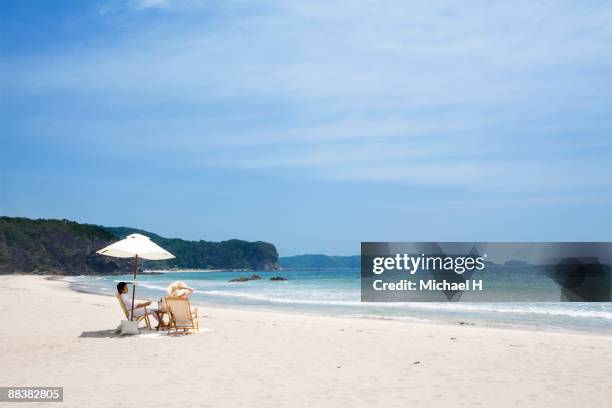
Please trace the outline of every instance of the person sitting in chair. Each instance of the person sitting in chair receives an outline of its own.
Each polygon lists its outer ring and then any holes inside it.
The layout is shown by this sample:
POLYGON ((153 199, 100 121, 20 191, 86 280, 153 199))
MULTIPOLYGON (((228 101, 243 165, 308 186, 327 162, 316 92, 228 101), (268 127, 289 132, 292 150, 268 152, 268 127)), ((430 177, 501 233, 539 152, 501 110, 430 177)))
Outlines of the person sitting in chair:
MULTIPOLYGON (((168 287, 167 292, 168 297, 172 298, 173 297, 184 298, 188 299, 189 297, 195 290, 187 285, 184 281, 176 281, 171 283, 168 287)), ((193 312, 197 312, 199 308, 195 307, 191 307, 193 312)))
POLYGON ((194 291, 194 289, 188 286, 185 282, 179 281, 175 281, 170 284, 167 290, 168 297, 175 297, 188 298, 194 291))
MULTIPOLYGON (((156 322, 158 320, 156 312, 158 307, 150 307, 152 301, 146 301, 139 303, 135 302, 134 306, 133 317, 138 318, 143 316, 146 308, 147 314, 155 318, 156 322)), ((125 306, 128 312, 131 313, 132 307, 132 301, 131 296, 128 295, 128 284, 125 282, 119 282, 117 285, 117 290, 120 295, 125 306)))

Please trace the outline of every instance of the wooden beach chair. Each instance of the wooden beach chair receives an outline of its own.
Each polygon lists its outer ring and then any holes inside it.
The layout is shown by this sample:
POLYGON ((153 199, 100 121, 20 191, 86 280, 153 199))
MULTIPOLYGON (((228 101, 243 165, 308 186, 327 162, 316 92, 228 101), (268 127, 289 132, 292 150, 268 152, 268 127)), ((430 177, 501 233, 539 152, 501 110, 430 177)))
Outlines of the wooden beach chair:
MULTIPOLYGON (((116 292, 116 296, 124 313, 127 320, 130 320, 129 315, 129 311, 124 303, 122 298, 120 294, 116 292)), ((144 320, 146 325, 149 330, 151 329, 151 325, 148 316, 149 312, 147 310, 145 305, 144 309, 144 313, 142 317, 138 317, 134 320, 139 321, 144 320)))
POLYGON ((198 311, 196 307, 193 311, 187 298, 175 297, 168 297, 164 300, 170 316, 169 330, 169 334, 187 334, 199 332, 198 311))

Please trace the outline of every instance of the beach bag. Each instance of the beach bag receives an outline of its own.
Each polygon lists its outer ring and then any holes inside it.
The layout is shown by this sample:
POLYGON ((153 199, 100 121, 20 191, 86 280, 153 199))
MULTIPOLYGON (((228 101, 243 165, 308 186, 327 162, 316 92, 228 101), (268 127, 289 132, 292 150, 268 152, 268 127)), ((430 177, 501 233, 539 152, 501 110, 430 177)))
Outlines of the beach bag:
POLYGON ((139 333, 138 327, 139 323, 139 322, 135 320, 133 321, 126 320, 122 320, 121 325, 121 335, 138 335, 139 333))

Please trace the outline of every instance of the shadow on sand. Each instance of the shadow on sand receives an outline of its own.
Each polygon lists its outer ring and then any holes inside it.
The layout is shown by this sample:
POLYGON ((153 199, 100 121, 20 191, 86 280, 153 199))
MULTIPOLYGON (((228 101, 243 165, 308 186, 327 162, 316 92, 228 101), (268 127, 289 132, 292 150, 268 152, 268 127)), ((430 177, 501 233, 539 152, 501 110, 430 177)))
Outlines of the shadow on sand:
POLYGON ((78 338, 122 338, 127 336, 121 336, 119 332, 118 333, 115 329, 111 329, 109 330, 89 331, 85 331, 80 334, 78 338))
POLYGON ((139 330, 139 334, 135 336, 133 335, 121 335, 119 328, 115 329, 92 331, 83 331, 79 336, 79 338, 118 338, 141 337, 159 337, 163 335, 167 335, 168 333, 161 331, 151 330, 141 327, 139 330))

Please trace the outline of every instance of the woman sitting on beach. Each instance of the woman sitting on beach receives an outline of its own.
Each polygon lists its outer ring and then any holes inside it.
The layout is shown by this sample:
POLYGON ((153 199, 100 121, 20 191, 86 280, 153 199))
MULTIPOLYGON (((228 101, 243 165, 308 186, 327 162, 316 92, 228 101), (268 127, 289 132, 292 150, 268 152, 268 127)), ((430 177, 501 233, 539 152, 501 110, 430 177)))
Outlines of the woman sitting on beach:
MULTIPOLYGON (((188 286, 185 282, 179 281, 175 281, 168 286, 167 293, 168 297, 173 297, 184 298, 188 299, 189 295, 194 292, 194 289, 188 286)), ((192 312, 197 312, 199 308, 191 306, 192 312)))
POLYGON ((186 283, 181 281, 177 281, 170 284, 167 290, 168 297, 175 297, 188 298, 190 294, 194 292, 194 289, 186 285, 186 283))

